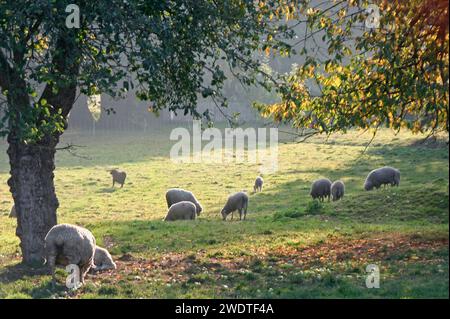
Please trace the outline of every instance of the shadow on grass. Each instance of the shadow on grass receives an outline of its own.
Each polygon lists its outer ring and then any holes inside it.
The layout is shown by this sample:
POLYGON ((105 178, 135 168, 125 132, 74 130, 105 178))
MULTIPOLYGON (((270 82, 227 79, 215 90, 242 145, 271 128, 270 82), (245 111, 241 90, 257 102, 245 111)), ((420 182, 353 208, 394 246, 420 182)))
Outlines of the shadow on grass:
POLYGON ((116 192, 116 188, 113 188, 110 187, 106 188, 102 188, 97 191, 97 193, 112 193, 116 192))
MULTIPOLYGON (((23 298, 23 293, 34 298, 46 298, 62 296, 70 292, 62 283, 60 279, 57 281, 54 287, 50 278, 47 280, 42 280, 42 276, 50 276, 50 272, 49 268, 43 265, 29 265, 22 263, 18 263, 13 265, 9 265, 1 268, 0 275, 0 284, 10 284, 19 281, 24 281, 26 284, 22 291, 16 291, 17 295, 13 294, 10 296, 13 298, 23 298)), ((59 267, 57 272, 61 271, 59 267)))
POLYGON ((10 265, 3 267, 0 272, 0 283, 8 283, 22 279, 25 277, 32 277, 45 275, 49 275, 50 273, 48 268, 44 266, 30 266, 23 263, 17 263, 19 264, 10 265))
POLYGON ((53 288, 51 281, 46 281, 48 282, 44 282, 39 286, 37 286, 31 289, 29 293, 33 298, 48 298, 58 296, 62 296, 68 291, 66 287, 58 283, 53 288))

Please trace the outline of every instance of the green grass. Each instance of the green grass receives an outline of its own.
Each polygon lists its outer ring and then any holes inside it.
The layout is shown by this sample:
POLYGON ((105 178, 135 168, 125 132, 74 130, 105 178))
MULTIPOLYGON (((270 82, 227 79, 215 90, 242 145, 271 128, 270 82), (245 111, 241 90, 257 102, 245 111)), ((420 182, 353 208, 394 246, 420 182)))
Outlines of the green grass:
POLYGON ((76 151, 89 159, 75 157, 65 152, 57 152, 56 188, 59 200, 58 221, 78 224, 90 228, 100 244, 107 247, 118 262, 118 271, 88 276, 87 284, 76 292, 68 291, 63 287, 65 273, 62 269, 57 272, 61 285, 55 289, 51 288, 50 277, 45 269, 34 269, 20 265, 20 251, 15 233, 15 220, 7 217, 12 201, 6 182, 9 176, 5 142, 0 142, 0 298, 212 298, 216 297, 237 298, 448 298, 448 239, 449 235, 448 176, 449 170, 448 147, 419 147, 412 144, 421 137, 405 133, 395 135, 389 130, 381 130, 366 152, 362 153, 371 136, 354 130, 344 135, 334 135, 327 139, 318 137, 303 143, 294 143, 280 132, 278 171, 265 177, 264 192, 250 195, 248 218, 245 222, 221 220, 219 213, 229 193, 245 190, 251 193, 254 179, 259 172, 259 165, 247 163, 207 164, 177 164, 170 161, 170 126, 161 131, 131 134, 100 132, 97 137, 67 131, 60 144, 71 143, 85 146, 76 151), (197 221, 168 223, 161 221, 167 211, 164 194, 169 187, 181 187, 192 190, 205 208, 197 221), (346 195, 342 201, 320 204, 311 200, 308 194, 311 181, 323 175, 333 180, 342 179, 346 185, 346 195), (362 187, 366 175, 372 168, 389 165, 399 168, 402 174, 400 187, 365 192, 362 187), (366 289, 365 284, 365 266, 371 263, 379 265, 381 272, 380 289, 366 289), (107 170, 116 167, 125 170, 129 176, 123 189, 111 188, 111 179, 107 170))

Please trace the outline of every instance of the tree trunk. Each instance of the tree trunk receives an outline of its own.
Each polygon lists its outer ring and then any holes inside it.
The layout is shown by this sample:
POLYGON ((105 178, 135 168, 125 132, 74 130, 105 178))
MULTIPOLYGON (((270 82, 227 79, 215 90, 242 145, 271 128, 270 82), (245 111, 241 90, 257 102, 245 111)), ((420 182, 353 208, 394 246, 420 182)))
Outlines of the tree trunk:
MULTIPOLYGON (((53 121, 43 113, 34 118, 30 108, 36 101, 31 101, 29 94, 30 89, 36 86, 24 67, 22 63, 28 61, 24 50, 18 50, 22 48, 28 48, 28 40, 24 43, 13 47, 12 59, 7 60, 0 51, 0 92, 8 91, 7 98, 7 104, 9 133, 8 138, 9 147, 7 152, 10 160, 11 176, 8 182, 14 201, 17 214, 17 222, 16 235, 20 238, 23 262, 28 263, 42 262, 44 258, 44 239, 49 230, 57 223, 56 212, 59 205, 55 192, 54 182, 55 154, 61 131, 55 131, 54 135, 49 133, 37 142, 26 143, 22 133, 27 133, 27 127, 40 128, 43 122, 53 121)), ((62 116, 65 128, 67 127, 67 117, 74 104, 82 54, 78 40, 78 29, 68 29, 64 27, 58 31, 55 42, 50 43, 49 47, 55 49, 50 52, 52 81, 46 84, 38 103, 42 105, 43 100, 52 106, 49 110, 52 116, 62 116)))
POLYGON ((57 223, 56 211, 59 205, 55 192, 54 181, 54 168, 55 149, 59 138, 53 136, 45 138, 37 145, 28 145, 22 142, 18 141, 10 134, 8 138, 9 145, 8 152, 11 170, 10 172, 11 176, 8 182, 14 201, 17 214, 17 223, 16 234, 20 239, 20 245, 24 263, 42 263, 45 257, 44 250, 44 239, 49 230, 57 223))

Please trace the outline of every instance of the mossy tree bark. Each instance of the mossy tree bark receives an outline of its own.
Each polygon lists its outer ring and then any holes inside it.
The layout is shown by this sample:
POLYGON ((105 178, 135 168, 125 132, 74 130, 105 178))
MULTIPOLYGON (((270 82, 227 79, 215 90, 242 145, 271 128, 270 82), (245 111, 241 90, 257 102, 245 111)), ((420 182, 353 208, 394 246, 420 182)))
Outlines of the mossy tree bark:
POLYGON ((44 239, 49 230, 57 223, 57 219, 56 212, 59 204, 56 196, 54 184, 54 169, 55 149, 58 139, 53 137, 48 137, 37 145, 27 145, 19 141, 15 140, 12 134, 8 137, 9 146, 8 151, 11 170, 11 176, 8 182, 14 201, 17 214, 17 223, 16 234, 20 239, 20 245, 24 263, 39 263, 43 262, 45 256, 44 251, 44 239))

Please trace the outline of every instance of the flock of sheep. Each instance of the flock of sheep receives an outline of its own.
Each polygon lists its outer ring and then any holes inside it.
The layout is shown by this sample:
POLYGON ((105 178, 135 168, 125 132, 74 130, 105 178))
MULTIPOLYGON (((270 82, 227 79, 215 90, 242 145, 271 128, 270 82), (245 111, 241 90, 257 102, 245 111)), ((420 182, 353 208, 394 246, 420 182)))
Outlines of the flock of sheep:
MULTIPOLYGON (((310 194, 313 199, 318 199, 324 202, 324 198, 332 199, 334 201, 341 199, 344 195, 345 191, 345 184, 340 180, 333 182, 326 178, 315 180, 312 184, 310 194)), ((369 173, 364 184, 364 188, 367 192, 374 188, 378 189, 383 185, 399 186, 400 180, 400 171, 392 167, 387 166, 373 170, 369 173)))
MULTIPOLYGON (((53 283, 55 283, 55 265, 63 265, 76 264, 80 269, 80 282, 83 283, 86 275, 90 270, 97 271, 97 270, 116 269, 116 265, 107 250, 97 246, 95 238, 89 230, 75 225, 67 224, 59 224, 50 229, 45 238, 46 259, 47 265, 51 268, 53 283)), ((166 193, 166 199, 168 211, 164 221, 185 220, 193 220, 202 213, 203 208, 192 192, 178 188, 171 188, 166 193)), ((333 201, 341 199, 345 192, 345 184, 339 180, 332 183, 329 179, 323 178, 317 180, 312 183, 310 194, 313 199, 318 199, 322 201, 326 198, 333 201)), ((368 191, 385 185, 398 186, 400 182, 400 171, 388 166, 373 170, 369 173, 364 184, 364 189, 368 191)), ((220 213, 224 221, 229 214, 233 214, 237 210, 241 220, 246 218, 248 203, 248 195, 244 192, 236 192, 229 197, 220 213)), ((117 183, 123 187, 127 173, 112 169, 113 186, 117 183)), ((264 181, 259 175, 254 182, 254 192, 262 191, 264 181)), ((16 213, 13 205, 10 216, 14 218, 16 213)))

